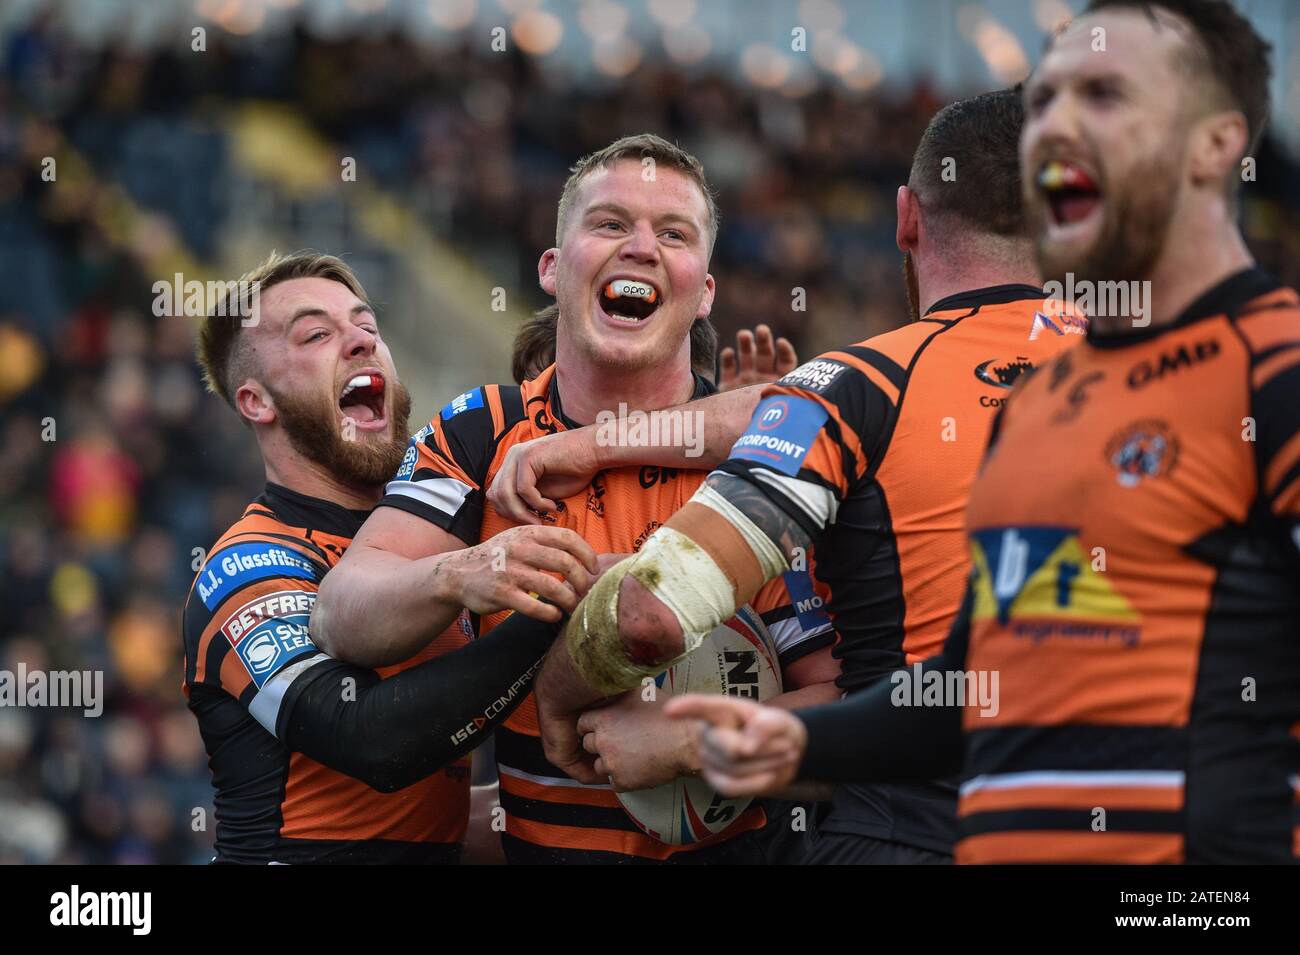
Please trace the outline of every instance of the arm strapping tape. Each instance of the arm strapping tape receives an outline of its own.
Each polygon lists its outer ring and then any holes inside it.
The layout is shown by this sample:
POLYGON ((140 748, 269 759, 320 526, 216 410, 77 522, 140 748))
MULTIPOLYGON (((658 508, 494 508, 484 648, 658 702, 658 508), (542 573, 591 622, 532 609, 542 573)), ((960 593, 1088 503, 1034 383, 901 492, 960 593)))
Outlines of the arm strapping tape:
MULTIPOLYGON (((608 570, 582 601, 565 629, 566 646, 577 671, 592 688, 609 696, 639 686, 645 677, 656 675, 699 647, 705 635, 736 612, 737 598, 730 581, 713 557, 690 537, 669 525, 658 529, 638 553, 608 570), (631 660, 618 629, 618 595, 623 579, 630 574, 674 614, 684 634, 684 651, 674 659, 649 665, 631 660)), ((766 578, 774 577, 789 566, 778 548, 751 520, 713 489, 703 485, 691 499, 720 513, 738 529, 757 559, 766 578)))

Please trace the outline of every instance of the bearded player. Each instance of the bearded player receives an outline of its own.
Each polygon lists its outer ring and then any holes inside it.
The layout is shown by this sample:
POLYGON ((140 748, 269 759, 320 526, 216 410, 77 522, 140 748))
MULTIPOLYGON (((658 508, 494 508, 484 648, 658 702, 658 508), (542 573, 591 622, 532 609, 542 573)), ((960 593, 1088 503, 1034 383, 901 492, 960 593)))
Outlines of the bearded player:
POLYGON ((1031 378, 1007 409, 971 499, 968 521, 975 570, 963 613, 939 658, 923 667, 936 681, 958 686, 983 673, 1000 674, 1000 706, 994 716, 963 706, 892 707, 888 686, 841 705, 789 715, 768 708, 719 706, 707 698, 681 702, 680 714, 711 719, 708 777, 726 792, 759 792, 792 779, 907 779, 962 768, 960 862, 1294 863, 1300 855, 1300 642, 1300 297, 1255 266, 1235 222, 1243 161, 1254 148, 1268 113, 1269 47, 1244 18, 1222 0, 1098 1, 1054 40, 1025 90, 1028 118, 1021 149, 1043 276, 1051 281, 1151 283, 1144 308, 1095 313, 1086 342, 1031 378))
MULTIPOLYGON (((518 616, 472 647, 458 629, 380 673, 329 659, 314 646, 308 623, 320 582, 346 549, 403 457, 410 404, 363 288, 347 265, 330 255, 273 256, 243 279, 201 327, 197 351, 209 386, 237 412, 256 437, 268 477, 265 490, 213 547, 189 594, 184 614, 184 690, 207 748, 216 794, 216 862, 260 863, 367 862, 453 862, 459 857, 470 801, 467 752, 516 706, 554 635, 554 625, 518 616)), ((492 556, 471 548, 440 563, 439 582, 457 602, 532 608, 536 602, 513 582, 532 569, 516 563, 495 574, 496 595, 487 598, 478 587, 492 556)), ((596 557, 575 533, 557 528, 528 528, 535 555, 561 552, 575 561, 574 573, 555 596, 570 607, 589 578, 581 564, 596 557)), ((537 605, 558 616, 561 607, 537 605)))
MULTIPOLYGON (((767 389, 751 429, 690 505, 669 523, 670 534, 700 534, 705 547, 720 548, 724 577, 738 588, 751 570, 733 551, 783 513, 791 524, 790 546, 813 551, 818 575, 829 588, 843 669, 837 685, 849 694, 864 692, 898 666, 937 654, 959 606, 969 564, 960 518, 994 415, 1017 378, 1061 351, 1083 325, 1071 317, 1046 313, 1023 215, 1017 149, 1024 111, 1017 92, 1002 90, 955 103, 933 118, 916 151, 909 183, 898 191, 898 245, 904 253, 915 322, 900 329, 822 356, 767 389), (955 162, 956 181, 943 173, 955 162)), ((956 832, 954 780, 912 785, 841 786, 829 816, 821 821, 814 862, 949 862, 956 832)), ((562 457, 567 470, 597 454, 638 455, 645 449, 609 449, 584 443, 581 431, 522 446, 510 468, 534 473, 562 457)), ((578 723, 586 752, 604 757, 600 728, 586 715, 578 723)), ((732 416, 730 434, 721 433, 715 465, 745 428, 746 417, 732 416)), ((704 570, 675 570, 660 578, 659 590, 703 577, 704 570)), ((640 653, 654 654, 652 627, 669 624, 647 613, 640 653)), ((784 566, 775 560, 744 580, 745 591, 784 566)), ((547 680, 565 671, 557 646, 547 680)), ((685 615, 697 611, 668 592, 685 615)), ((618 599, 637 586, 634 576, 618 599)), ((497 483, 503 500, 509 483, 497 483)))
MULTIPOLYGON (((420 561, 470 545, 495 546, 495 535, 515 525, 487 506, 485 497, 510 446, 594 421, 601 411, 625 408, 651 411, 713 393, 712 384, 692 369, 692 329, 709 318, 715 284, 707 269, 718 223, 714 201, 698 159, 654 135, 622 139, 579 162, 564 189, 557 214, 557 244, 539 260, 539 283, 559 304, 554 364, 519 387, 488 386, 467 391, 442 410, 413 441, 407 463, 352 548, 322 588, 319 636, 335 654, 371 666, 423 647, 458 607, 435 609, 417 570, 420 561)), ((756 803, 723 832, 684 846, 665 845, 642 832, 622 810, 614 789, 645 789, 698 770, 693 731, 663 718, 662 701, 631 694, 596 714, 608 751, 603 775, 576 781, 544 758, 534 711, 528 701, 494 737, 506 827, 502 838, 510 861, 555 863, 760 862, 766 857, 755 832, 765 824, 764 810, 756 803)), ((628 468, 606 472, 579 485, 551 521, 576 531, 600 553, 632 553, 690 497, 705 475, 675 468, 628 468)), ((777 581, 753 603, 775 636, 789 705, 834 698, 831 623, 814 605, 796 613, 788 588, 811 599, 812 586, 805 571, 777 581)), ((752 408, 757 396, 751 388, 724 396, 752 408)), ((500 620, 488 615, 479 625, 485 633, 500 620)), ((687 446, 706 436, 693 432, 687 446)))

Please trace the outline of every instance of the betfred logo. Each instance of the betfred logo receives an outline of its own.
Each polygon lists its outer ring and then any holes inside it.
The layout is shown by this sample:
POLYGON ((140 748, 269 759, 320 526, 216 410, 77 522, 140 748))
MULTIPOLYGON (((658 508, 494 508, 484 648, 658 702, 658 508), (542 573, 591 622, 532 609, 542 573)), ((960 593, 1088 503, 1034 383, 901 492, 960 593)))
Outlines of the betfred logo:
POLYGON ((297 590, 293 591, 282 591, 256 598, 232 613, 222 626, 221 630, 234 647, 249 631, 266 620, 284 616, 309 615, 317 596, 315 592, 297 590))

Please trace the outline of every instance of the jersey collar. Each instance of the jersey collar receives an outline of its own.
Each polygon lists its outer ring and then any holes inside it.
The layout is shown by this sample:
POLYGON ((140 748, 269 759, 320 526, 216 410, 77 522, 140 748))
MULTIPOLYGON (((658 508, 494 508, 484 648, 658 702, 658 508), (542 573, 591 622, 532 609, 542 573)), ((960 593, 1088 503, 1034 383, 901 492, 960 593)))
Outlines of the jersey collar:
POLYGON ((925 312, 923 318, 929 317, 932 313, 964 309, 970 310, 967 314, 974 314, 981 306, 1044 298, 1044 292, 1042 288, 1027 284, 1013 283, 982 288, 953 294, 937 301, 925 312))
POLYGON ((367 510, 352 510, 330 501, 302 494, 269 481, 256 502, 271 511, 286 524, 318 531, 352 540, 371 511, 367 510))
POLYGON ((1088 324, 1087 340, 1090 345, 1103 348, 1116 348, 1149 340, 1171 330, 1208 318, 1219 316, 1233 316, 1244 304, 1281 287, 1281 282, 1260 267, 1251 267, 1235 273, 1209 289, 1189 305, 1173 322, 1122 333, 1105 333, 1098 331, 1093 323, 1088 324))
MULTIPOLYGON (((548 391, 551 417, 570 431, 583 426, 571 420, 566 416, 562 408, 560 393, 558 387, 558 377, 554 373, 555 366, 553 365, 542 374, 549 372, 551 376, 548 385, 548 391)), ((693 392, 689 400, 693 401, 716 393, 718 389, 714 383, 696 372, 692 371, 694 386, 693 392)))

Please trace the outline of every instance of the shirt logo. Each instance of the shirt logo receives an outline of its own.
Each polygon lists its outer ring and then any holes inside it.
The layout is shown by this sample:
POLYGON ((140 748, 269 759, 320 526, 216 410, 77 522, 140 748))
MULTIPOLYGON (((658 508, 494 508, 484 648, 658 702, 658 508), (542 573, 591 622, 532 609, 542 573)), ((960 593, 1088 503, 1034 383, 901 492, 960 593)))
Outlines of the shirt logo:
POLYGON ((1170 473, 1176 465, 1179 454, 1179 442, 1167 424, 1161 420, 1149 419, 1131 424, 1111 438, 1105 449, 1105 457, 1116 471, 1118 483, 1124 487, 1135 487, 1147 479, 1153 479, 1170 473))
POLYGON ((459 395, 443 408, 440 414, 443 421, 449 420, 466 411, 484 407, 483 397, 481 387, 459 395))
POLYGON ((749 429, 737 441, 730 453, 731 458, 752 461, 793 477, 797 474, 828 416, 827 410, 816 402, 806 398, 779 396, 763 399, 755 410, 749 429))
POLYGON ((1009 390, 1022 375, 1033 370, 1035 366, 1026 358, 1018 355, 1013 361, 1005 361, 998 359, 991 359, 981 363, 974 370, 975 377, 984 384, 1009 390))
POLYGON ((224 549, 210 559, 200 575, 195 588, 208 610, 215 610, 225 598, 238 587, 253 581, 275 577, 281 577, 312 580, 316 579, 316 570, 307 558, 285 547, 261 542, 238 545, 224 549))
POLYGON ((824 393, 848 366, 840 362, 829 359, 819 358, 806 363, 781 379, 777 384, 800 388, 818 393, 824 393))

